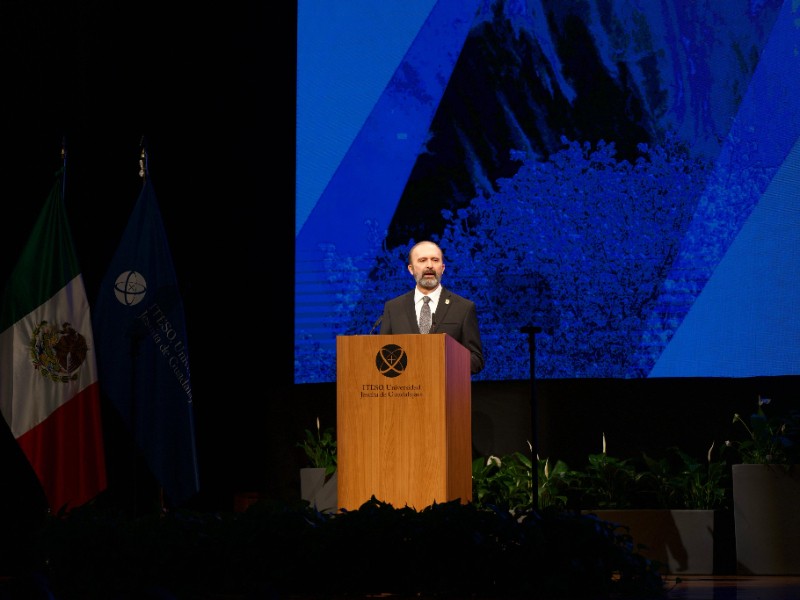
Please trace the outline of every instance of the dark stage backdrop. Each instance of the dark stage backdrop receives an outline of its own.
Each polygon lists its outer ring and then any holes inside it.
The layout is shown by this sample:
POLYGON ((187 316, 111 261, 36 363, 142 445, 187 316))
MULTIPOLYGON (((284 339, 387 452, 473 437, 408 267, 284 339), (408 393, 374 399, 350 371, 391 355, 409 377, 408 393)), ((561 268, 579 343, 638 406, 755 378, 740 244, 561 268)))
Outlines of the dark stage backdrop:
MULTIPOLYGON (((3 109, 0 113, 0 165, 3 217, 0 221, 0 277, 4 285, 54 182, 63 140, 67 149, 65 202, 89 300, 92 305, 142 186, 137 167, 142 138, 148 150, 151 180, 160 206, 185 307, 195 413, 202 503, 231 502, 233 489, 263 486, 270 457, 271 427, 287 427, 276 413, 292 394, 292 318, 274 318, 270 311, 284 301, 291 316, 294 205, 295 7, 289 2, 279 7, 260 1, 178 7, 162 2, 112 3, 94 0, 61 3, 0 2, 0 47, 2 51, 3 109)), ((112 408, 103 406, 111 486, 132 501, 130 448, 112 408)), ((14 442, 6 428, 0 453, 4 473, 13 481, 14 442)), ((154 498, 143 479, 138 480, 143 500, 154 498)))
POLYGON ((654 2, 442 0, 334 3, 300 0, 298 15, 297 70, 294 380, 297 384, 335 381, 335 336, 368 333, 387 299, 413 287, 405 266, 409 245, 424 238, 438 241, 445 251, 444 286, 477 302, 487 364, 475 380, 508 381, 528 378, 530 366, 524 325, 542 326, 537 342, 536 376, 540 379, 601 378, 750 377, 800 375, 800 206, 797 201, 800 182, 800 89, 796 2, 739 0, 654 2))

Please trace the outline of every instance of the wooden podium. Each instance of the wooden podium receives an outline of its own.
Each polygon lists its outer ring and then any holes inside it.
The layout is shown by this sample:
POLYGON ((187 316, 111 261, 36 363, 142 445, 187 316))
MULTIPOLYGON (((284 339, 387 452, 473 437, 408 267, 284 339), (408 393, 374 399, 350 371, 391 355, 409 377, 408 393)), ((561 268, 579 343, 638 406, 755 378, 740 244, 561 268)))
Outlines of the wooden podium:
POLYGON ((420 511, 430 505, 458 499, 463 503, 472 501, 470 352, 448 334, 430 334, 337 336, 337 504, 339 509, 356 510, 372 497, 400 508, 407 506, 420 511))

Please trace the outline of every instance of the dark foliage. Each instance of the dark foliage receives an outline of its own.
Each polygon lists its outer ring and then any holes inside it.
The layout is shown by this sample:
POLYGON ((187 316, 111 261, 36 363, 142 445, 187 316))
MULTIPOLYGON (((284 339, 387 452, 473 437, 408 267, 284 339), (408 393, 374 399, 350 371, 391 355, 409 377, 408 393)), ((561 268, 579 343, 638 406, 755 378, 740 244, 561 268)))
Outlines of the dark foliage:
POLYGON ((407 507, 398 509, 373 499, 356 510, 330 515, 316 512, 303 503, 293 507, 261 500, 242 513, 197 513, 176 511, 135 518, 88 505, 63 516, 49 518, 41 531, 30 580, 45 582, 56 598, 87 599, 170 598, 202 599, 207 598, 362 597, 369 594, 447 598, 655 598, 664 595, 663 580, 655 565, 635 551, 630 537, 619 533, 609 523, 578 513, 551 511, 516 513, 455 502, 435 504, 419 512, 407 507))

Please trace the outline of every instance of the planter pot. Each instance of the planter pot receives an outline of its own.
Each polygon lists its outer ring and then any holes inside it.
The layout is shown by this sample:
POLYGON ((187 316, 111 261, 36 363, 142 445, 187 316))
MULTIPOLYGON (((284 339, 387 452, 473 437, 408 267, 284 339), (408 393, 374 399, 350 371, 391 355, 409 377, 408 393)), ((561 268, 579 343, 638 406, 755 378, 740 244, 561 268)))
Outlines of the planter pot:
POLYGON ((337 472, 333 473, 330 478, 326 481, 324 468, 302 468, 300 471, 301 499, 308 501, 310 505, 314 507, 321 512, 335 512, 337 509, 337 472))
POLYGON ((738 574, 755 575, 800 575, 800 466, 795 465, 787 470, 779 465, 739 464, 732 467, 732 483, 734 510, 737 569, 738 574))
MULTIPOLYGON (((679 574, 713 574, 715 570, 715 540, 724 529, 723 515, 713 510, 627 509, 601 510, 587 511, 601 519, 627 528, 639 553, 660 564, 662 573, 679 574)), ((716 560, 717 565, 721 564, 721 558, 717 555, 716 560)))

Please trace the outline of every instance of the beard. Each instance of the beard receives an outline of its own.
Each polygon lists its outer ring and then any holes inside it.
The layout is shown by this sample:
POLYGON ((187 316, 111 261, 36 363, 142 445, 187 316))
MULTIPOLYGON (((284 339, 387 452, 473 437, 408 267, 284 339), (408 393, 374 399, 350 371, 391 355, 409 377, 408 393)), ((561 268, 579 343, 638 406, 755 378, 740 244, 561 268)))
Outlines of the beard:
POLYGON ((439 277, 436 273, 432 273, 434 279, 427 279, 424 277, 427 273, 424 273, 418 277, 417 282, 420 286, 426 289, 435 289, 439 285, 440 281, 439 277))

